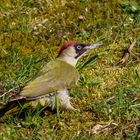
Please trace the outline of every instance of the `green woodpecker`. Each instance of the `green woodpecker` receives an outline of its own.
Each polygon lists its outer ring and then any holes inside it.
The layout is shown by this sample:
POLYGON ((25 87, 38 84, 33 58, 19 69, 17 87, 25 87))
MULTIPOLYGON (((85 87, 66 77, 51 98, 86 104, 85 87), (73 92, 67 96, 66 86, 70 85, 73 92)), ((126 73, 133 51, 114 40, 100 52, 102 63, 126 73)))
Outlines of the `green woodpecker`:
MULTIPOLYGON (((27 84, 18 95, 14 96, 9 99, 8 104, 12 104, 13 102, 18 101, 18 102, 22 100, 27 101, 31 101, 35 100, 40 101, 41 105, 45 105, 49 106, 53 109, 56 108, 56 99, 58 99, 60 103, 60 107, 64 109, 70 110, 74 110, 74 108, 71 104, 70 102, 70 98, 68 94, 68 90, 74 85, 76 84, 79 78, 79 74, 76 68, 75 67, 78 60, 86 53, 90 50, 92 49, 103 45, 102 43, 90 44, 84 44, 74 41, 69 41, 62 46, 59 52, 58 56, 55 60, 50 62, 42 68, 40 72, 29 82, 27 84)), ((1 114, 1 109, 0 112, 1 114)))

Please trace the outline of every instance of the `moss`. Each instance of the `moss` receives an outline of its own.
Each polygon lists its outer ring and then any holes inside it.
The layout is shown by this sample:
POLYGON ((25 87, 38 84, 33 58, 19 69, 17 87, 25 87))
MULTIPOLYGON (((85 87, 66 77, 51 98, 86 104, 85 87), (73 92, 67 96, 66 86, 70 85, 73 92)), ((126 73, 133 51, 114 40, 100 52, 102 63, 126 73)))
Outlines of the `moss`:
POLYGON ((61 45, 68 40, 76 40, 85 43, 104 42, 106 46, 93 51, 86 57, 81 60, 77 66, 80 72, 81 78, 77 86, 71 90, 72 101, 75 107, 82 111, 78 113, 61 112, 59 119, 56 114, 45 109, 44 114, 38 115, 38 110, 34 111, 29 109, 23 118, 17 115, 13 118, 12 116, 0 125, 0 139, 73 139, 75 140, 80 139, 112 139, 129 138, 131 139, 138 138, 138 131, 137 124, 139 124, 139 94, 140 90, 139 86, 140 82, 139 65, 140 42, 139 29, 139 15, 140 8, 138 0, 126 1, 121 0, 111 1, 77 0, 73 1, 63 0, 54 0, 50 1, 42 0, 25 0, 21 1, 17 0, 1 0, 0 3, 0 59, 0 82, 3 83, 5 91, 13 87, 20 85, 29 79, 39 71, 40 67, 55 57, 61 45), (122 55, 124 49, 129 47, 134 38, 137 38, 137 43, 129 60, 125 65, 117 65, 118 62, 122 55), (112 121, 118 124, 118 126, 115 130, 113 129, 96 134, 89 133, 95 125, 108 122, 112 121))

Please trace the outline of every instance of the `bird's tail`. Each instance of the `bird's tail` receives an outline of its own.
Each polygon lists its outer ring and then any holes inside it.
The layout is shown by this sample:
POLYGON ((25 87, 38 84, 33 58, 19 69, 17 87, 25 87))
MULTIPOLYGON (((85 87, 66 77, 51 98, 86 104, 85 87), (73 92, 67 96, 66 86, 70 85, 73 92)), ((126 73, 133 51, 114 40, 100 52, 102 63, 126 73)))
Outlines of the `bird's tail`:
POLYGON ((26 82, 22 85, 19 86, 21 87, 18 87, 11 89, 8 91, 4 93, 4 90, 3 85, 0 84, 0 119, 4 116, 8 116, 12 114, 17 114, 15 113, 22 109, 26 102, 24 101, 26 101, 25 97, 21 96, 20 93, 22 88, 24 87, 27 82, 26 82), (8 92, 9 98, 7 102, 8 103, 5 103, 1 102, 1 98, 5 96, 8 92))
POLYGON ((22 109, 25 102, 25 99, 21 99, 19 100, 9 101, 7 102, 9 103, 5 104, 0 103, 0 118, 2 118, 4 116, 10 116, 11 114, 15 114, 17 112, 22 109))
POLYGON ((15 95, 15 96, 10 97, 7 103, 6 104, 2 103, 0 103, 0 120, 4 118, 4 119, 7 118, 7 117, 18 113, 18 114, 22 113, 25 108, 27 109, 27 108, 29 109, 30 108, 32 109, 37 107, 37 106, 39 107, 43 105, 37 100, 28 100, 25 98, 19 95, 15 95))

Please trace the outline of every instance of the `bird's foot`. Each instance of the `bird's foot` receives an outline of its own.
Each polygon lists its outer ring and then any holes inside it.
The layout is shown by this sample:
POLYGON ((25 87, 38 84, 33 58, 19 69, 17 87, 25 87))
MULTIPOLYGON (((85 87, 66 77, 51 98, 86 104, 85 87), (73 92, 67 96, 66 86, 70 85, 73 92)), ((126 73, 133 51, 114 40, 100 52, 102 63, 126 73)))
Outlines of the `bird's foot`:
POLYGON ((67 104, 62 105, 62 107, 64 110, 76 112, 80 112, 80 110, 73 107, 70 103, 70 102, 67 104))

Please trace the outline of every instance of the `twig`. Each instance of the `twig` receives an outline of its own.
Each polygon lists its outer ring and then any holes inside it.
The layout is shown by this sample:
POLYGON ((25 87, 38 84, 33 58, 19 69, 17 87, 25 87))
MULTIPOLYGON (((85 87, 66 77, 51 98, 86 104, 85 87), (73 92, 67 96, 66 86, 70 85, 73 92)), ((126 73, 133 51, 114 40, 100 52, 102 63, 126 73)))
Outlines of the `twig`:
MULTIPOLYGON (((26 84, 33 78, 30 78, 30 79, 21 84, 21 85, 14 87, 8 91, 3 93, 4 94, 0 95, 0 98, 6 95, 7 94, 9 94, 13 92, 15 93, 19 93, 17 91, 18 89, 21 90, 21 87, 22 89, 25 85, 26 84)), ((21 91, 19 91, 19 92, 20 92, 21 91)))
MULTIPOLYGON (((7 92, 3 92, 3 87, 1 83, 0 84, 0 98, 1 98, 7 94, 9 94, 13 92, 13 93, 17 93, 16 90, 18 90, 20 87, 20 89, 24 87, 32 78, 29 79, 20 85, 15 87, 14 87, 8 91, 7 92)), ((45 57, 41 59, 36 62, 37 63, 43 60, 44 59, 46 59, 46 57, 45 57)), ((28 63, 27 67, 29 65, 28 63)), ((30 62, 29 61, 29 63, 30 63, 30 62)), ((26 71, 25 70, 25 72, 26 72, 26 71)))
POLYGON ((136 39, 135 39, 130 46, 126 51, 123 56, 122 59, 117 63, 119 64, 123 64, 128 61, 129 56, 132 51, 132 50, 136 43, 136 39))
POLYGON ((1 95, 0 94, 0 98, 6 95, 7 94, 12 92, 16 90, 18 87, 15 87, 6 92, 1 95))

